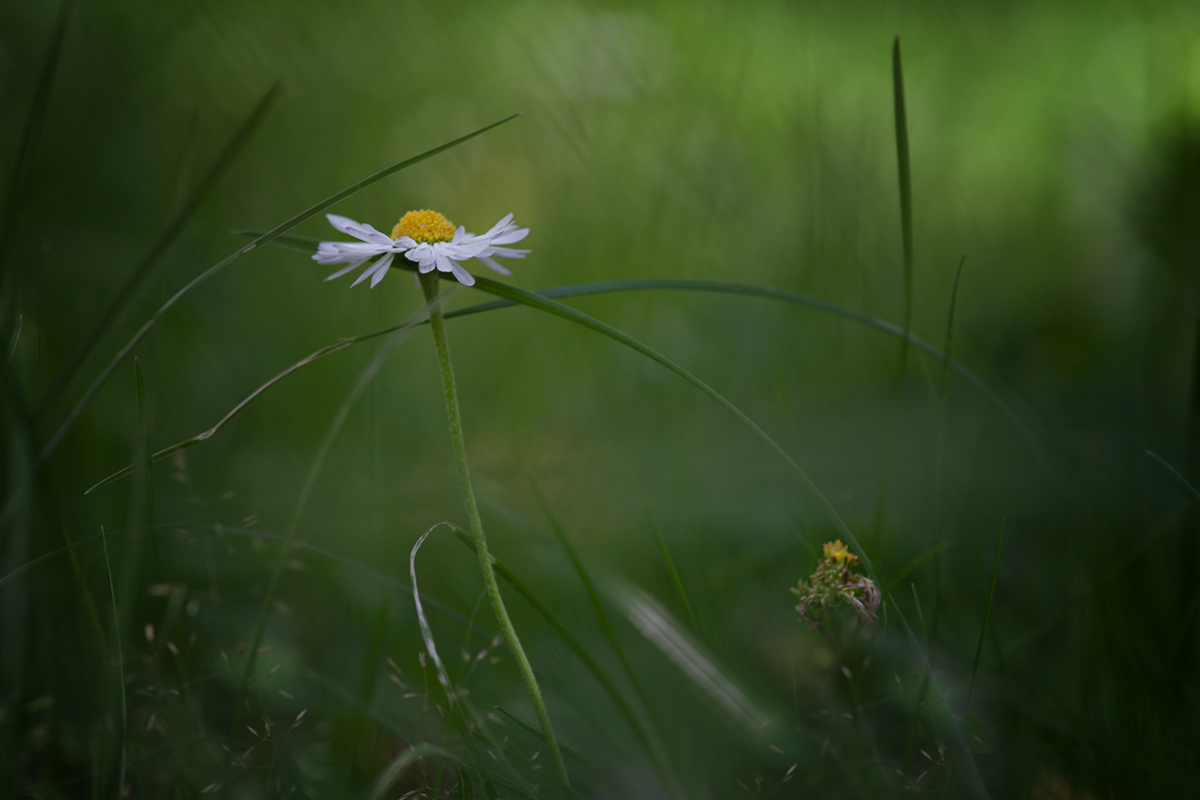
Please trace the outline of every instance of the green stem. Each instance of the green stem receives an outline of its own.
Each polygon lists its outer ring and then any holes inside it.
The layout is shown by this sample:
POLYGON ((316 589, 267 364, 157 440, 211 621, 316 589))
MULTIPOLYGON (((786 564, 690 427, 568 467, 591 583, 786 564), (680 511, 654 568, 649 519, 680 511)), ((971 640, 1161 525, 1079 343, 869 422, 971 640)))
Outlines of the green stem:
MULTIPOLYGON (((455 381, 440 305, 433 305, 430 311, 430 322, 438 357, 458 477, 468 517, 471 537, 479 560, 482 575, 492 607, 530 695, 544 735, 550 747, 559 779, 565 787, 570 785, 562 754, 553 732, 551 723, 534 673, 505 607, 494 572, 469 472, 455 381)), ((432 272, 420 275, 420 282, 427 302, 432 303, 438 293, 438 275, 432 272)))

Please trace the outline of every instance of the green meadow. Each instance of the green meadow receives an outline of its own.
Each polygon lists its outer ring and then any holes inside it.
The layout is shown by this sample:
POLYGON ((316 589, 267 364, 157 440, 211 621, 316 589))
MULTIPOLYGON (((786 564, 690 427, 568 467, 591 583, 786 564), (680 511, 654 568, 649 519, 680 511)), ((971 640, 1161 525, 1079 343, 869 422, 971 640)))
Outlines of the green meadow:
POLYGON ((1200 13, 1194 2, 548 2, 180 2, 61 0, 0 6, 0 798, 24 798, 871 798, 921 795, 1069 800, 1187 796, 1200 781, 1200 13), (356 243, 370 255, 315 264, 320 242, 356 243), (451 221, 443 233, 392 226, 422 208, 451 221), (529 250, 489 270, 485 245, 529 250), (507 215, 529 235, 509 243, 492 226, 507 215), (352 233, 326 213, 374 227, 384 239, 352 233), (378 282, 354 280, 391 253, 378 282))

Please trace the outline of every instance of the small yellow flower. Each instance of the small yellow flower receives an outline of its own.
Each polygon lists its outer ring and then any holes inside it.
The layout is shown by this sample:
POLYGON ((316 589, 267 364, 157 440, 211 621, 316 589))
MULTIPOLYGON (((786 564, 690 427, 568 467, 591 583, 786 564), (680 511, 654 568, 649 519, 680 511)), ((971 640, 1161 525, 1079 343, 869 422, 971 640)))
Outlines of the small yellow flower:
POLYGON ((823 549, 825 559, 840 564, 851 566, 857 562, 857 557, 839 540, 824 544, 823 549))

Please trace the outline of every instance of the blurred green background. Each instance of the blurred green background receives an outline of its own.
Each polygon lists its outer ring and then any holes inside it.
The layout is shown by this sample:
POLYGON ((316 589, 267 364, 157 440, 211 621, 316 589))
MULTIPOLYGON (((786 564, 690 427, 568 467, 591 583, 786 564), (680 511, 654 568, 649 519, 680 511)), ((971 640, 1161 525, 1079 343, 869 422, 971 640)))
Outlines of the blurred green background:
MULTIPOLYGON (((903 42, 914 195, 913 333, 942 346, 956 270, 965 255, 954 326, 954 355, 1010 405, 1028 437, 974 386, 952 374, 947 385, 943 480, 937 481, 940 362, 914 350, 898 389, 899 340, 825 312, 755 299, 676 292, 632 293, 568 301, 677 360, 740 407, 797 459, 857 534, 929 654, 972 753, 961 752, 948 721, 919 723, 922 665, 894 612, 880 629, 824 638, 799 623, 789 588, 813 570, 821 543, 838 535, 820 507, 761 442, 677 376, 604 338, 528 309, 506 309, 449 322, 468 445, 493 553, 514 570, 635 698, 536 491, 601 586, 637 585, 657 598, 771 722, 749 733, 609 606, 686 796, 965 792, 973 768, 996 797, 1101 797, 1181 791, 1196 779, 1195 514, 1186 484, 1145 452, 1151 450, 1194 482, 1200 448, 1189 445, 1200 273, 1200 8, 1193 3, 551 3, 79 2, 71 11, 30 159, 17 161, 59 9, 45 2, 0 7, 0 168, 6 189, 2 334, 23 326, 5 382, 5 499, 0 574, 71 542, 111 531, 116 626, 99 542, 56 556, 0 586, 0 794, 45 797, 115 796, 121 725, 114 632, 123 638, 130 796, 358 796, 406 746, 446 736, 408 593, 379 576, 407 581, 407 555, 418 536, 440 519, 464 524, 429 333, 417 329, 353 405, 299 524, 298 539, 360 565, 293 550, 268 622, 245 722, 278 730, 228 774, 229 729, 240 666, 280 550, 308 469, 352 385, 384 339, 340 351, 272 387, 211 440, 153 467, 162 582, 146 545, 143 480, 83 492, 139 453, 134 363, 127 358, 24 491, 37 454, 121 346, 186 282, 246 243, 236 229, 266 230, 370 173, 518 111, 518 119, 378 183, 330 209, 387 231, 407 209, 430 207, 479 232, 509 211, 532 230, 510 282, 528 289, 624 278, 701 278, 802 291, 901 325, 904 294, 890 59, 893 36, 903 42), (251 109, 277 80, 283 93, 106 333, 95 326, 251 109), (969 709, 966 702, 1003 519, 1006 530, 992 615, 969 709), (676 594, 639 493, 653 511, 694 607, 694 627, 676 594), (69 383, 55 382, 86 342, 93 348, 69 383)), ((139 345, 154 449, 197 435, 272 376, 323 345, 403 321, 422 305, 409 277, 395 271, 375 290, 332 281, 302 251, 255 250, 183 298, 139 345)), ((661 796, 665 782, 598 684, 549 626, 515 595, 509 600, 564 742, 584 756, 576 781, 587 796, 661 796)), ((418 561, 422 590, 466 618, 482 588, 472 554, 444 531, 433 536, 418 561)), ((534 720, 504 653, 472 673, 472 702, 534 720)), ((443 655, 456 666, 464 627, 446 616, 432 618, 443 655)), ((517 728, 499 730, 526 760, 541 744, 517 728)), ((317 215, 293 233, 343 239, 317 215)), ((398 782, 390 797, 432 782, 432 769, 398 782)), ((485 603, 473 649, 496 630, 485 603)), ((467 289, 454 305, 487 299, 467 289)))

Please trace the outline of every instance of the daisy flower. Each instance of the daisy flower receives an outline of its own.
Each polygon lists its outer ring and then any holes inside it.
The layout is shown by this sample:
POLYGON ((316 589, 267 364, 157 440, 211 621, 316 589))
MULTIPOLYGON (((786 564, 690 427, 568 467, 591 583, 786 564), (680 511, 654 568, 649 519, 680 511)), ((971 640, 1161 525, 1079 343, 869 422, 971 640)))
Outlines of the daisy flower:
POLYGON ((334 228, 359 240, 354 242, 322 241, 312 259, 323 265, 348 264, 327 277, 327 281, 340 277, 376 258, 357 278, 352 286, 370 278, 372 288, 380 282, 398 254, 415 263, 421 274, 435 270, 450 273, 464 286, 472 286, 476 280, 460 263, 475 258, 503 275, 512 274, 492 257, 522 259, 531 251, 504 247, 525 239, 530 230, 513 224, 513 214, 508 214, 483 235, 468 233, 463 226, 456 227, 442 214, 428 209, 409 211, 400 219, 389 236, 364 223, 333 214, 325 215, 334 228))

